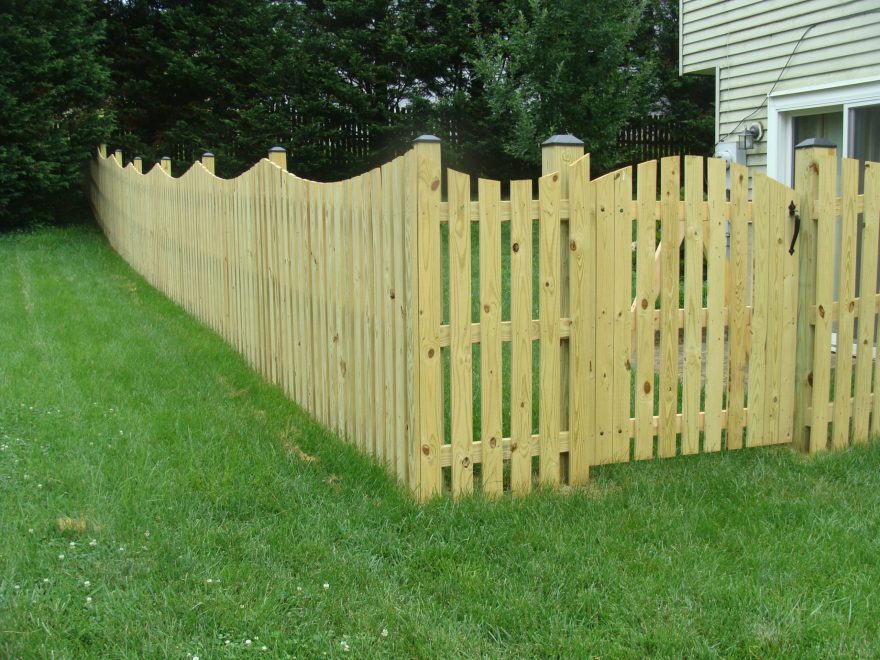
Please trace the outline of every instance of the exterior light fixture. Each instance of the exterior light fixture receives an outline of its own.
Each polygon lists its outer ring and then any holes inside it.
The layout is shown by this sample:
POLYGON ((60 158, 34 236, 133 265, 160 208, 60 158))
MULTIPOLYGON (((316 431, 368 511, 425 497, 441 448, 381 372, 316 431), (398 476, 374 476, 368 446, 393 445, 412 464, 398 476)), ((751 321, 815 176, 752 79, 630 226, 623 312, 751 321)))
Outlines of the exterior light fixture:
POLYGON ((763 126, 758 122, 757 122, 750 125, 741 132, 738 136, 738 145, 741 149, 746 150, 752 149, 757 141, 758 142, 763 138, 763 126))

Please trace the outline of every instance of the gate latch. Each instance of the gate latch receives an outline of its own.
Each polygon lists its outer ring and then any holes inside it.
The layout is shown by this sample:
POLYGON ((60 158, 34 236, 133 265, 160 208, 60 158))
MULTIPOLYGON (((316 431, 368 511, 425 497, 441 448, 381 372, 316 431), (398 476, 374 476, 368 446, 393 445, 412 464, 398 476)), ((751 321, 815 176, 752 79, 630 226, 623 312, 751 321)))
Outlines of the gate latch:
POLYGON ((795 244, 799 234, 801 221, 800 217, 796 212, 796 206, 792 200, 788 208, 789 216, 794 218, 794 230, 790 246, 788 251, 790 255, 794 255, 795 244))

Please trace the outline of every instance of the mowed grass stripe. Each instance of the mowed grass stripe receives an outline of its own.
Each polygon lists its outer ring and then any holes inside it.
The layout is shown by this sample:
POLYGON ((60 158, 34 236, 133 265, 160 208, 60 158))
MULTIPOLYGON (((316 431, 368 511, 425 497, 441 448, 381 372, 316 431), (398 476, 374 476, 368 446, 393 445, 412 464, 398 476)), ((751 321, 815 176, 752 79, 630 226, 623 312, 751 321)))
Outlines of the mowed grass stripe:
POLYGON ((806 459, 779 447, 595 468, 590 484, 564 494, 539 491, 525 499, 468 497, 417 506, 373 463, 321 428, 273 386, 263 383, 237 354, 129 270, 91 226, 76 226, 0 237, 0 657, 178 656, 231 657, 266 646, 267 657, 342 655, 346 646, 353 657, 556 657, 671 655, 823 656, 876 654, 878 634, 876 539, 880 530, 880 450, 876 444, 806 459))

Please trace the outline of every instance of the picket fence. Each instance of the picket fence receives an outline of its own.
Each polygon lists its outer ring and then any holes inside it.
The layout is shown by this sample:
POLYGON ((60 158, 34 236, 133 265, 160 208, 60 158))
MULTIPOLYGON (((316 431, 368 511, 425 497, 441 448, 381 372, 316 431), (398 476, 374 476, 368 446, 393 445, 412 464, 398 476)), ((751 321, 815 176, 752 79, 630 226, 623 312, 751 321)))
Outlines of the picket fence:
POLYGON ((280 148, 235 180, 217 179, 209 153, 178 179, 171 176, 169 160, 143 175, 137 158, 124 167, 121 152, 100 151, 91 168, 90 194, 95 214, 113 248, 151 283, 223 336, 261 373, 332 430, 381 462, 422 501, 447 490, 457 497, 479 490, 487 495, 526 494, 537 485, 583 484, 594 465, 787 443, 808 453, 865 441, 880 430, 880 369, 874 369, 880 205, 880 163, 864 163, 862 195, 858 161, 843 159, 839 183, 835 148, 807 143, 796 152, 795 190, 757 173, 750 189, 747 168, 701 157, 664 158, 590 180, 589 156, 572 136, 557 136, 545 142, 537 199, 531 181, 513 181, 504 200, 501 183, 454 172, 442 173, 440 140, 423 135, 408 153, 375 170, 338 183, 314 183, 289 174, 280 148))

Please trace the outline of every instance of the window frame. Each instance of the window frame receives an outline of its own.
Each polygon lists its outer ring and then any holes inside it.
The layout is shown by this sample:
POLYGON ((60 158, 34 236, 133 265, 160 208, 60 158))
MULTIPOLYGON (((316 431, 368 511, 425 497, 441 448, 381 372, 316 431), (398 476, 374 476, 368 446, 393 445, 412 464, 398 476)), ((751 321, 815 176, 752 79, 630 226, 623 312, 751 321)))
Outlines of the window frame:
POLYGON ((849 157, 852 147, 851 110, 860 107, 880 104, 880 77, 851 81, 846 83, 775 92, 768 97, 768 128, 767 175, 792 186, 793 118, 800 116, 841 111, 843 115, 843 144, 838 146, 843 157, 849 157))

